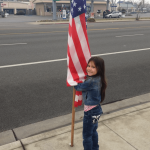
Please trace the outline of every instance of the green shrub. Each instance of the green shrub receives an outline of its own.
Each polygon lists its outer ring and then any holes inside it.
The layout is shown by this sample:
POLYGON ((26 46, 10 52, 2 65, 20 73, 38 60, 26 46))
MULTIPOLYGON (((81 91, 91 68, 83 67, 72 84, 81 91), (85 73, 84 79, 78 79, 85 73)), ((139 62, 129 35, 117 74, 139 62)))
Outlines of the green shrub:
POLYGON ((95 19, 93 18, 89 18, 88 17, 87 22, 95 22, 95 19))

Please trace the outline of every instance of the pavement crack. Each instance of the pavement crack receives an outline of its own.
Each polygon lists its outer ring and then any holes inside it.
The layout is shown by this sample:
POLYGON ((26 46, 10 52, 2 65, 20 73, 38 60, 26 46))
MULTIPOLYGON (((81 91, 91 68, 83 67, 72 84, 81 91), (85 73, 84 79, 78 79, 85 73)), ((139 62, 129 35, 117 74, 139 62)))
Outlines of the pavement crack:
POLYGON ((13 129, 12 128, 12 132, 16 140, 16 141, 20 141, 22 148, 24 149, 22 150, 26 150, 22 142, 21 142, 22 141, 18 139, 13 129))
POLYGON ((116 132, 113 130, 102 121, 102 123, 114 133, 126 142, 132 147, 136 150, 139 150, 135 147, 125 139, 116 132))

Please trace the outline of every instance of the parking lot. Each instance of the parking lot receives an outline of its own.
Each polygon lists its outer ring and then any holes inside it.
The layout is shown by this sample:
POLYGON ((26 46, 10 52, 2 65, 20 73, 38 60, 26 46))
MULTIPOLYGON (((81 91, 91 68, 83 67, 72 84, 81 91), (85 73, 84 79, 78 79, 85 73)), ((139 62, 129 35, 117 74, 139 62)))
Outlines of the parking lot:
MULTIPOLYGON (((41 20, 52 20, 52 16, 45 16, 29 15, 20 15, 22 16, 16 15, 9 15, 5 18, 2 18, 0 15, 0 23, 11 22, 15 22, 13 23, 18 22, 18 23, 21 22, 33 22, 41 20)), ((141 19, 142 18, 150 17, 150 13, 141 13, 139 14, 141 19)), ((137 14, 130 14, 133 16, 125 16, 125 18, 136 18, 137 14)), ((96 14, 96 17, 95 18, 103 19, 103 18, 102 14, 99 18, 96 14)), ((64 20, 65 19, 59 18, 56 19, 60 20, 64 20)))

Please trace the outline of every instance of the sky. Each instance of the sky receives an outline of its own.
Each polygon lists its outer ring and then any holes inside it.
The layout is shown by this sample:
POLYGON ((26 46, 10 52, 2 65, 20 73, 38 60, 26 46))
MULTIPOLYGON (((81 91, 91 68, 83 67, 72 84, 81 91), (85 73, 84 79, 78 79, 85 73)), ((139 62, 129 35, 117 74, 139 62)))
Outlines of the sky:
MULTIPOLYGON (((139 2, 143 1, 141 0, 125 0, 126 1, 139 2)), ((150 5, 150 0, 145 0, 145 3, 149 3, 150 5)), ((116 2, 120 1, 118 0, 116 0, 116 2)), ((123 0, 119 0, 121 1, 123 1, 123 0)), ((115 0, 114 0, 114 1, 115 1, 115 0)))

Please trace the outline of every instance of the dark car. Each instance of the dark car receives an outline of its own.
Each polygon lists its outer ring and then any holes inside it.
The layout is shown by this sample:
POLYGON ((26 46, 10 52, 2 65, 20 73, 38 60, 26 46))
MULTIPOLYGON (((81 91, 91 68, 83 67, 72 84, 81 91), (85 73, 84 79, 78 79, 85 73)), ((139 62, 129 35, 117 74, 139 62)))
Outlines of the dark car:
POLYGON ((0 15, 4 18, 5 17, 5 13, 2 11, 1 10, 0 15))
POLYGON ((107 15, 111 13, 109 10, 105 10, 103 13, 103 18, 106 18, 106 14, 107 15))

